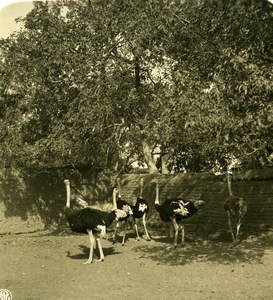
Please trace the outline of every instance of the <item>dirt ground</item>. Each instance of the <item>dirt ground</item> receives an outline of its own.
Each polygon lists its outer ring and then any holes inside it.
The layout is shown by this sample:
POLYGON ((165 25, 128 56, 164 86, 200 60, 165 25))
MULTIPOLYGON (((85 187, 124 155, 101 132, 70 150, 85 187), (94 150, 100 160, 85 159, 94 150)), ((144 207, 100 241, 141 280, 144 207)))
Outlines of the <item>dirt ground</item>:
POLYGON ((228 237, 206 238, 194 237, 191 233, 186 231, 186 246, 179 245, 176 249, 166 250, 172 240, 158 231, 152 232, 153 240, 149 242, 144 239, 136 242, 133 233, 129 234, 125 247, 118 243, 113 245, 111 240, 102 240, 105 256, 104 262, 87 265, 82 264, 88 258, 89 248, 88 236, 70 234, 68 230, 56 233, 44 232, 28 234, 0 236, 0 289, 7 289, 11 291, 14 300, 52 300, 89 299, 102 300, 129 299, 133 300, 144 299, 244 299, 273 299, 273 283, 272 279, 273 265, 273 233, 269 231, 253 235, 249 235, 235 246, 231 244, 228 237))

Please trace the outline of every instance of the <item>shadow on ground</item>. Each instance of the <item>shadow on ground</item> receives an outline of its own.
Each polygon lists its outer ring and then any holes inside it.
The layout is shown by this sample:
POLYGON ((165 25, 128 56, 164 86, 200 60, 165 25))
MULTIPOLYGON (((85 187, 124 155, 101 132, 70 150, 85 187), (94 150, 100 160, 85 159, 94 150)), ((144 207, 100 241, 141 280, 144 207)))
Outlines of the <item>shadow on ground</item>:
MULTIPOLYGON (((135 243, 135 233, 128 233, 128 238, 124 247, 120 248, 121 244, 121 236, 117 236, 117 243, 107 247, 103 242, 103 249, 105 256, 110 256, 118 254, 123 255, 126 253, 136 255, 138 259, 142 259, 154 261, 159 265, 167 265, 176 266, 196 263, 200 262, 216 264, 231 265, 235 263, 263 264, 265 254, 273 254, 273 231, 270 230, 262 232, 249 232, 240 236, 241 241, 234 245, 231 241, 230 234, 226 231, 220 231, 214 235, 201 236, 188 231, 185 240, 185 247, 180 244, 175 248, 170 248, 174 239, 161 234, 157 231, 152 232, 152 241, 146 241, 144 235, 139 243, 135 243)), ((66 252, 70 259, 82 260, 87 258, 89 254, 89 246, 88 239, 86 239, 86 245, 79 244, 77 254, 73 254, 66 252)), ((39 236, 55 236, 64 237, 75 236, 75 234, 70 232, 68 228, 64 230, 52 232, 45 234, 40 233, 39 236)), ((98 248, 96 252, 98 257, 98 248)), ((40 244, 43 241, 39 240, 40 244)))
MULTIPOLYGON (((84 245, 79 245, 79 253, 74 255, 71 255, 70 251, 67 251, 67 257, 69 257, 71 259, 75 259, 84 260, 88 258, 90 248, 84 245)), ((121 254, 121 252, 117 252, 114 247, 103 247, 103 251, 105 256, 107 256, 121 254)), ((95 258, 99 258, 99 254, 98 249, 96 249, 94 250, 95 258)))
POLYGON ((273 241, 273 233, 271 232, 255 235, 250 235, 245 239, 235 244, 231 244, 229 237, 223 234, 219 234, 218 238, 204 240, 198 239, 192 237, 188 237, 184 246, 180 244, 175 248, 168 249, 173 242, 173 238, 168 238, 160 236, 154 236, 153 241, 144 245, 133 247, 133 251, 140 254, 139 258, 148 259, 155 261, 159 264, 163 264, 176 266, 181 265, 192 264, 198 262, 202 262, 220 264, 249 263, 254 264, 262 264, 266 251, 272 251, 273 241))

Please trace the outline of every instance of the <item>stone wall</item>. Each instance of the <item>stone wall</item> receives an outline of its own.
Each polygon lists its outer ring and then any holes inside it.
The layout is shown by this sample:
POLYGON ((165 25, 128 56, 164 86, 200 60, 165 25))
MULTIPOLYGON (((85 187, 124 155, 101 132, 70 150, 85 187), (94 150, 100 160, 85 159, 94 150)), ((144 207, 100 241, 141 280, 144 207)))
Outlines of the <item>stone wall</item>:
MULTIPOLYGON (((30 171, 22 173, 12 169, 1 171, 0 176, 0 234, 31 232, 48 228, 53 230, 65 225, 64 208, 66 196, 63 180, 69 177, 72 187, 72 198, 81 195, 87 199, 91 199, 88 204, 92 205, 106 203, 112 203, 111 194, 116 181, 116 175, 106 172, 95 172, 91 170, 81 170, 81 172, 71 169, 37 171, 30 171)), ((164 226, 153 207, 155 196, 155 181, 159 180, 160 192, 160 201, 169 198, 181 197, 186 200, 197 199, 205 200, 206 206, 187 222, 197 225, 200 230, 214 231, 227 228, 227 217, 222 205, 228 196, 228 191, 225 176, 217 176, 210 174, 186 174, 155 175, 145 174, 126 174, 120 175, 121 181, 121 196, 133 204, 139 192, 139 178, 144 177, 144 186, 143 197, 150 203, 150 211, 148 221, 150 226, 164 226)), ((248 203, 248 210, 244 223, 244 229, 258 229, 273 227, 273 168, 260 170, 252 170, 244 172, 235 172, 232 184, 234 193, 244 197, 248 203)))

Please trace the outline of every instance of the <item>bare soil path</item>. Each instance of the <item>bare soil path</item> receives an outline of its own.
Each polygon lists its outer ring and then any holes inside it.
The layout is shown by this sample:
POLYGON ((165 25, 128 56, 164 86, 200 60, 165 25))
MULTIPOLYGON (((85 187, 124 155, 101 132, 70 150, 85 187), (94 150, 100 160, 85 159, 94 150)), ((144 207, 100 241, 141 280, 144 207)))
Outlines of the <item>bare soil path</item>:
POLYGON ((101 263, 93 263, 89 265, 81 264, 87 259, 89 251, 88 237, 83 235, 72 235, 68 233, 54 234, 46 232, 38 233, 0 236, 0 289, 7 289, 11 291, 14 300, 57 300, 88 299, 103 300, 128 299, 133 300, 148 299, 188 299, 264 299, 273 300, 273 235, 271 231, 257 236, 253 234, 234 247, 227 241, 196 239, 188 236, 186 247, 179 246, 175 249, 167 250, 172 240, 153 232, 153 241, 148 242, 142 239, 138 242, 131 235, 124 247, 119 244, 112 245, 111 240, 103 240, 102 244, 105 252, 105 261, 101 263))

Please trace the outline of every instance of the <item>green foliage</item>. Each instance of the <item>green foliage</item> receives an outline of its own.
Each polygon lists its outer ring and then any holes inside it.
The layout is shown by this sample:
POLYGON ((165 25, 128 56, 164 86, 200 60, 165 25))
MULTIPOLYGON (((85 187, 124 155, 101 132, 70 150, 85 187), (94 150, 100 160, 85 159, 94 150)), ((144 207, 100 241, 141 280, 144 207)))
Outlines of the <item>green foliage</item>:
POLYGON ((1 41, 0 86, 0 98, 1 160, 5 165, 30 166, 90 165, 101 167, 127 170, 133 160, 143 161, 148 158, 143 151, 143 143, 147 142, 152 152, 159 152, 161 158, 168 157, 169 167, 178 170, 200 171, 210 169, 217 163, 226 166, 228 158, 234 155, 246 166, 259 166, 267 164, 269 155, 273 152, 272 137, 272 30, 272 5, 267 1, 223 1, 113 0, 73 1, 35 2, 34 9, 23 19, 24 29, 1 41))

